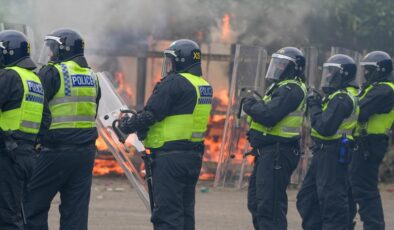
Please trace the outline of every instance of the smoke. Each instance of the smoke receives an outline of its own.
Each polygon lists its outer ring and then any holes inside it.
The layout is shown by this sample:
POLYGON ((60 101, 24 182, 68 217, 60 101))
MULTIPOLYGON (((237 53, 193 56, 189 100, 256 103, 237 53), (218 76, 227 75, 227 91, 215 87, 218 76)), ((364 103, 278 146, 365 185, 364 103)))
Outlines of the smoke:
POLYGON ((180 38, 200 39, 200 42, 222 42, 223 16, 230 15, 230 30, 227 41, 234 42, 253 43, 268 46, 273 44, 288 45, 293 45, 307 42, 304 20, 310 10, 310 0, 300 0, 289 2, 282 0, 242 0, 238 1, 220 0, 167 0, 163 1, 151 0, 102 0, 98 1, 84 0, 69 0, 65 1, 43 0, 16 0, 10 1, 2 0, 2 8, 0 12, 3 21, 27 24, 33 28, 35 41, 38 46, 42 45, 42 40, 45 35, 58 28, 65 27, 77 30, 85 37, 87 48, 111 48, 125 46, 130 43, 146 41, 148 36, 152 36, 156 39, 163 39, 172 40, 180 38))

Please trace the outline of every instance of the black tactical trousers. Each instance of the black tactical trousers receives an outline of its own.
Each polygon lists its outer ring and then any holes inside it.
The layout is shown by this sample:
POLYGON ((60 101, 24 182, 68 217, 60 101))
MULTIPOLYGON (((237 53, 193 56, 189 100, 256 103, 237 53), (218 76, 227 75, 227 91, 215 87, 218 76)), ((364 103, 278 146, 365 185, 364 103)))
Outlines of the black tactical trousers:
POLYGON ((349 186, 348 177, 348 165, 339 163, 338 161, 339 155, 339 150, 337 144, 314 146, 313 150, 313 157, 312 161, 301 188, 297 196, 297 208, 302 218, 302 226, 304 230, 346 230, 348 227, 349 216, 348 197, 349 186))
POLYGON ((249 182, 248 195, 248 208, 252 215, 253 223, 255 230, 287 230, 287 219, 286 219, 288 204, 286 189, 289 184, 291 175, 297 166, 299 159, 299 150, 292 147, 278 145, 263 148, 258 150, 259 156, 256 157, 254 168, 249 182))
POLYGON ((22 202, 25 186, 30 177, 33 170, 35 153, 33 145, 27 145, 20 145, 11 153, 6 153, 4 149, 0 149, 0 223, 0 229, 9 230, 18 230, 23 229, 22 202))
POLYGON ((92 172, 96 150, 94 144, 89 146, 49 148, 43 148, 40 155, 37 160, 34 172, 30 182, 27 187, 27 194, 25 198, 25 210, 27 218, 27 224, 24 229, 33 230, 48 230, 48 212, 50 208, 51 202, 55 195, 60 192, 61 203, 59 208, 60 214, 60 230, 87 230, 88 213, 90 197, 90 191, 92 180, 92 172))
POLYGON ((195 201, 195 190, 202 164, 202 154, 194 151, 184 151, 164 152, 165 151, 155 153, 152 168, 153 189, 154 203, 154 208, 151 219, 155 230, 195 230, 195 217, 194 213, 195 201))
MULTIPOLYGON (((372 143, 364 143, 364 147, 369 149, 358 148, 360 149, 354 153, 350 169, 350 181, 354 202, 359 207, 358 211, 363 222, 363 230, 385 230, 385 225, 382 204, 378 186, 379 166, 383 159, 388 147, 388 143, 387 139, 383 139, 380 141, 375 141, 372 143)), ((352 212, 351 215, 351 219, 355 218, 356 212, 352 212)))

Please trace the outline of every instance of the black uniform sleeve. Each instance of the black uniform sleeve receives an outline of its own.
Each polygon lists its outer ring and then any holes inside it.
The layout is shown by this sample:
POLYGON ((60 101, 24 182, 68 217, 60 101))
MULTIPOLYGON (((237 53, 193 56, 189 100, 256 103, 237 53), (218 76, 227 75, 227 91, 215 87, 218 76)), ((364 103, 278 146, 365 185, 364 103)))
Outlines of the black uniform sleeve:
POLYGON ((169 75, 161 80, 155 87, 152 94, 148 100, 144 110, 151 112, 155 118, 156 121, 160 121, 169 115, 171 109, 175 100, 181 95, 181 88, 177 86, 179 86, 179 80, 177 80, 177 76, 173 75, 169 75))
POLYGON ((304 93, 302 89, 298 85, 294 84, 287 84, 274 90, 271 99, 267 104, 262 101, 256 101, 253 105, 244 106, 244 111, 255 121, 263 125, 268 127, 272 127, 276 125, 280 121, 290 113, 297 109, 304 97, 304 93))
POLYGON ((146 105, 143 111, 141 111, 136 115, 131 117, 127 116, 122 117, 119 127, 122 132, 128 134, 136 132, 136 131, 141 132, 148 130, 150 126, 154 124, 155 122, 163 120, 170 113, 170 109, 173 103, 173 97, 178 90, 174 93, 175 77, 174 79, 171 75, 164 78, 156 84, 152 94, 148 100, 146 105))
POLYGON ((61 82, 60 81, 60 75, 58 71, 55 66, 49 65, 45 65, 47 66, 42 67, 38 73, 39 78, 40 77, 44 90, 45 94, 45 98, 46 96, 48 102, 52 100, 55 95, 58 91, 60 87, 61 82))
POLYGON ((370 117, 375 114, 387 113, 391 111, 394 105, 394 92, 390 86, 384 84, 380 84, 373 87, 360 102, 360 113, 358 121, 362 123, 366 122, 370 117))
POLYGON ((43 136, 45 136, 50 127, 52 119, 51 118, 51 114, 50 112, 48 103, 46 99, 44 99, 44 106, 43 111, 42 120, 40 128, 38 135, 38 139, 40 140, 43 136))
POLYGON ((353 103, 351 99, 348 95, 344 94, 338 94, 328 102, 327 109, 323 112, 321 106, 317 105, 313 105, 308 108, 311 121, 312 128, 313 128, 319 133, 324 136, 330 136, 334 135, 337 131, 343 120, 350 116, 353 110, 353 103))
POLYGON ((23 91, 20 89, 23 89, 23 84, 20 78, 14 70, 9 70, 3 69, 0 73, 0 106, 1 110, 9 110, 14 109, 20 107, 23 95, 23 91))
POLYGON ((98 85, 97 92, 96 103, 97 107, 96 108, 96 116, 97 116, 99 105, 100 107, 99 103, 101 98, 101 89, 99 83, 98 85))

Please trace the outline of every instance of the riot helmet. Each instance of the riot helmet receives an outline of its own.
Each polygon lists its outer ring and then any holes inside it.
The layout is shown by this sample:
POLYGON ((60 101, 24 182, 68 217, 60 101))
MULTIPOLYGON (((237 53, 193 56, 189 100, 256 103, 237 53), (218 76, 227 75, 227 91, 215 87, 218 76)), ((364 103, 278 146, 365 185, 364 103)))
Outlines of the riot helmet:
POLYGON ((41 53, 39 62, 42 64, 46 64, 49 60, 56 63, 70 60, 78 56, 84 56, 84 41, 79 33, 73 30, 69 29, 58 29, 53 32, 45 37, 45 45, 41 53))
POLYGON ((321 90, 326 94, 330 94, 334 92, 339 89, 346 88, 349 84, 355 80, 356 72, 357 68, 354 60, 350 57, 346 55, 341 54, 337 54, 330 57, 323 65, 323 69, 322 78, 320 86, 321 90))
POLYGON ((30 57, 30 45, 25 35, 19 31, 13 30, 5 30, 0 32, 0 68, 7 67, 17 65, 17 64, 22 67, 29 68, 36 68, 36 66, 30 57))
POLYGON ((202 75, 201 64, 201 51, 198 44, 192 40, 184 39, 180 39, 182 40, 177 40, 172 43, 169 48, 164 51, 164 59, 162 69, 162 77, 164 77, 171 73, 185 73, 185 72, 200 76, 202 75))
POLYGON ((288 79, 293 79, 298 78, 303 79, 304 72, 305 66, 305 59, 304 55, 301 50, 294 47, 284 47, 273 54, 268 69, 266 76, 267 80, 275 82, 282 81, 288 79))
POLYGON ((381 51, 374 51, 367 54, 360 63, 362 69, 362 73, 363 77, 366 81, 367 85, 368 84, 385 80, 391 73, 393 69, 391 56, 385 52, 381 51))

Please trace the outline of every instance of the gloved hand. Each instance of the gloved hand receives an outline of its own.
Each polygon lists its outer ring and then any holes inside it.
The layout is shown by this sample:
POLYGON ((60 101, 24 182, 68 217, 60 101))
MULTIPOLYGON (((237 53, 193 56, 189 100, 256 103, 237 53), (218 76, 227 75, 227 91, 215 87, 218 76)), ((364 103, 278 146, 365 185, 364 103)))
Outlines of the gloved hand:
POLYGON ((309 107, 317 105, 321 105, 322 101, 322 97, 321 97, 320 93, 313 89, 309 89, 311 90, 308 90, 307 101, 307 106, 309 107))
POLYGON ((146 139, 149 129, 142 129, 144 130, 139 130, 137 131, 137 135, 138 139, 142 141, 146 139))
POLYGON ((244 112, 248 114, 248 111, 250 111, 250 109, 256 102, 257 104, 257 100, 256 98, 252 96, 247 96, 249 97, 245 97, 243 101, 243 108, 242 108, 244 112))
POLYGON ((120 119, 119 127, 118 127, 122 132, 126 134, 130 134, 136 132, 137 130, 138 125, 137 116, 131 116, 133 117, 125 116, 120 119))

